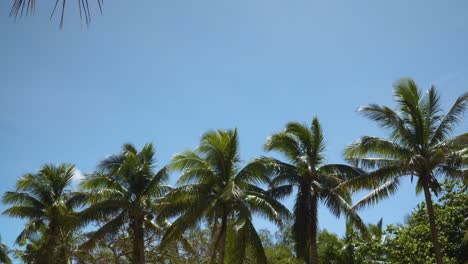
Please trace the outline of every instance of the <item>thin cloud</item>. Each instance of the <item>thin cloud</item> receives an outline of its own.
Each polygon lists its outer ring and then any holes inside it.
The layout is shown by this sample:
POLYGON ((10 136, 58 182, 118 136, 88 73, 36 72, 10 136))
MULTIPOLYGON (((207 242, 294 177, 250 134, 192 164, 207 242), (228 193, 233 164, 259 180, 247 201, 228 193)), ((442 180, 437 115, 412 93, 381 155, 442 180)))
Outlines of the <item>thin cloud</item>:
POLYGON ((75 171, 73 177, 74 178, 72 178, 75 183, 79 183, 80 181, 84 179, 85 175, 78 169, 75 169, 75 171))

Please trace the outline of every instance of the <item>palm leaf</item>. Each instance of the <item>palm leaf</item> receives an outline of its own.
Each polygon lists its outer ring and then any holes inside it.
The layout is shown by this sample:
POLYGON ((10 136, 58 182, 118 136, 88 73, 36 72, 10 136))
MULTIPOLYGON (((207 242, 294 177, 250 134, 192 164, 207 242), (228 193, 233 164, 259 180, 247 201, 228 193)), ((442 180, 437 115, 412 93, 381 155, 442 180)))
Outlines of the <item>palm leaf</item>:
POLYGON ((444 140, 448 135, 448 134, 452 132, 454 126, 460 122, 464 112, 468 106, 468 92, 466 92, 456 100, 456 101, 447 114, 446 114, 433 134, 432 138, 430 141, 430 145, 434 145, 444 140))
POLYGON ((398 188, 400 183, 399 181, 399 177, 398 177, 391 179, 386 182, 372 191, 362 198, 355 204, 352 207, 353 210, 356 210, 365 206, 369 205, 373 205, 377 203, 382 200, 387 198, 396 192, 398 188))

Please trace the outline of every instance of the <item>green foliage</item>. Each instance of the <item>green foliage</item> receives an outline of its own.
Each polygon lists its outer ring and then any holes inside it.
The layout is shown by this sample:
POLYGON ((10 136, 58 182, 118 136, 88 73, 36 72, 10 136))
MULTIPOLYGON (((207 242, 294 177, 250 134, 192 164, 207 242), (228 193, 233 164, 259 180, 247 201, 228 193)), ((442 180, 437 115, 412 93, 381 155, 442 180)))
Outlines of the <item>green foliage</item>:
POLYGON ((3 214, 13 217, 21 218, 27 220, 25 227, 16 240, 18 244, 27 244, 28 240, 35 245, 29 249, 36 249, 37 253, 29 254, 34 261, 44 263, 49 263, 53 260, 57 263, 66 263, 70 261, 73 248, 70 242, 73 238, 74 232, 78 227, 78 213, 74 211, 84 203, 84 197, 79 193, 71 192, 70 185, 75 172, 74 166, 69 164, 62 164, 57 166, 53 165, 45 165, 36 173, 29 173, 24 175, 17 181, 16 190, 7 192, 3 196, 3 203, 11 205, 3 214))
POLYGON ((339 238, 336 234, 330 233, 326 230, 322 230, 318 236, 318 254, 319 262, 317 263, 324 264, 336 264, 347 263, 343 261, 344 257, 343 249, 345 246, 343 241, 339 239, 339 238))
MULTIPOLYGON (((446 263, 462 264, 468 262, 468 242, 465 238, 468 231, 468 196, 467 187, 459 182, 446 182, 443 184, 444 190, 438 204, 435 205, 435 210, 436 222, 439 228, 439 238, 441 242, 441 251, 446 263)), ((388 238, 384 245, 387 252, 388 260, 393 263, 433 263, 435 260, 432 253, 432 248, 430 236, 430 229, 424 203, 420 203, 409 218, 408 225, 400 226, 389 225, 387 230, 388 238)))
POLYGON ((11 264, 11 260, 9 256, 10 251, 9 250, 7 246, 1 242, 1 235, 0 238, 0 263, 9 264, 11 264))
POLYGON ((108 157, 99 164, 98 171, 86 177, 81 186, 87 192, 87 199, 89 206, 79 215, 82 225, 95 221, 104 221, 105 223, 89 237, 89 241, 84 244, 84 248, 91 248, 107 234, 116 234, 127 222, 130 235, 133 239, 133 254, 132 259, 133 263, 143 263, 145 259, 145 229, 160 232, 169 224, 163 218, 157 224, 153 221, 155 212, 157 213, 158 202, 169 189, 164 183, 168 177, 165 167, 156 173, 154 159, 155 151, 152 144, 146 144, 139 152, 132 144, 124 144, 121 153, 108 157))
POLYGON ((324 164, 325 156, 324 157, 325 144, 321 126, 317 118, 314 118, 310 126, 305 125, 295 122, 288 123, 284 131, 270 136, 264 146, 266 151, 277 151, 287 158, 288 163, 271 158, 263 158, 264 162, 275 168, 276 176, 270 182, 271 187, 269 191, 272 196, 279 199, 291 194, 294 187, 298 189, 294 206, 292 230, 296 255, 306 263, 317 263, 317 244, 316 239, 318 228, 317 212, 318 202, 322 201, 327 208, 337 217, 345 213, 358 225, 365 229, 359 216, 353 211, 348 203, 350 199, 350 192, 346 189, 340 188, 347 180, 360 177, 365 172, 353 166, 341 164, 324 164))
POLYGON ((417 193, 428 187, 434 193, 439 192, 440 188, 436 175, 444 175, 451 178, 467 179, 465 167, 468 163, 468 134, 463 134, 449 139, 449 136, 456 124, 460 122, 468 103, 468 92, 458 98, 450 110, 444 115, 441 108, 440 99, 433 86, 424 97, 412 79, 403 79, 395 84, 394 95, 398 106, 395 111, 388 107, 374 104, 362 107, 358 110, 367 117, 374 121, 389 132, 389 139, 365 136, 347 147, 344 152, 346 159, 365 168, 376 170, 364 177, 353 179, 345 184, 351 188, 375 188, 375 190, 356 204, 355 208, 375 203, 387 197, 395 192, 399 185, 399 177, 405 176, 417 177, 417 193))
MULTIPOLYGON (((270 136, 264 146, 266 151, 277 151, 286 158, 286 162, 264 157, 252 160, 242 168, 237 130, 218 130, 204 134, 197 149, 180 153, 174 156, 169 166, 157 171, 154 159, 155 151, 152 144, 146 144, 139 152, 132 144, 124 144, 121 152, 102 161, 95 172, 86 176, 78 193, 69 188, 76 169, 71 164, 45 165, 36 173, 28 173, 18 179, 15 190, 4 193, 2 201, 9 206, 2 214, 26 220, 25 227, 15 242, 23 249, 14 251, 14 256, 25 263, 78 263, 82 264, 113 263, 168 263, 291 264, 308 263, 362 264, 381 263, 441 263, 442 257, 445 263, 468 264, 468 194, 467 189, 468 133, 449 138, 454 126, 459 123, 468 104, 468 93, 463 94, 446 113, 442 112, 439 96, 433 87, 424 96, 411 79, 403 79, 395 85, 394 93, 397 104, 396 110, 374 104, 360 108, 361 112, 389 131, 388 139, 365 136, 345 149, 345 158, 354 165, 325 164, 325 141, 319 121, 315 117, 309 126, 290 121, 283 131, 270 136), (426 201, 415 208, 406 225, 389 225, 384 232, 382 223, 365 225, 356 212, 359 208, 378 202, 397 191, 402 176, 416 177, 416 193, 424 192, 426 201), (319 231, 317 206, 321 201, 335 216, 346 215, 346 235, 341 238, 325 230, 319 231), (261 216, 278 225, 279 230, 273 237, 268 230, 257 231, 253 223, 253 215, 261 216), (278 201, 296 191, 296 196, 292 219, 289 210, 278 201), (371 188, 370 193, 351 207, 349 203, 353 191, 371 188), (169 170, 181 172, 176 189, 166 185, 169 170), (91 224, 97 229, 87 233, 80 230, 91 224), (434 205, 431 194, 442 195, 434 205), (440 184, 440 176, 450 179, 440 184)), ((0 263, 10 263, 7 247, 0 243, 0 263)), ((26 4, 34 1, 15 1, 13 12, 17 12, 26 4)), ((89 23, 89 10, 83 14, 89 23)), ((86 0, 79 0, 83 7, 86 0)))
POLYGON ((182 172, 178 182, 180 187, 171 191, 166 195, 161 216, 169 218, 178 217, 162 239, 161 245, 162 249, 169 243, 175 240, 187 230, 194 227, 202 221, 206 221, 212 228, 211 239, 212 244, 211 261, 218 259, 218 263, 242 263, 247 257, 251 258, 257 263, 266 263, 266 258, 261 241, 252 223, 252 215, 257 214, 273 222, 278 224, 290 214, 285 207, 256 184, 268 182, 268 168, 261 161, 254 160, 241 169, 240 164, 239 146, 237 130, 219 131, 203 134, 199 147, 194 151, 186 151, 175 155, 169 168, 182 172), (226 259, 225 252, 229 253, 226 259))
POLYGON ((266 257, 267 255, 267 264, 302 264, 302 261, 296 258, 296 257, 293 253, 292 243, 291 223, 286 223, 281 225, 279 230, 276 232, 274 238, 269 230, 264 229, 259 231, 259 235, 261 239, 264 246, 266 257))
POLYGON ((432 193, 437 195, 441 189, 437 176, 442 175, 455 179, 467 180, 468 150, 468 134, 464 134, 451 138, 449 137, 454 128, 461 120, 465 110, 468 106, 468 92, 460 96, 446 114, 442 112, 439 96, 433 86, 424 96, 413 80, 409 79, 402 79, 395 84, 394 91, 394 97, 397 103, 397 109, 393 110, 389 107, 373 104, 359 108, 360 112, 388 131, 389 135, 388 139, 366 136, 348 146, 344 152, 346 159, 353 164, 372 170, 367 176, 350 180, 345 184, 352 189, 360 189, 365 188, 373 190, 353 206, 354 210, 375 203, 395 193, 399 186, 401 177, 405 176, 416 177, 416 193, 424 192, 427 206, 427 212, 431 226, 431 237, 437 264, 442 264, 440 247, 432 202, 432 193))

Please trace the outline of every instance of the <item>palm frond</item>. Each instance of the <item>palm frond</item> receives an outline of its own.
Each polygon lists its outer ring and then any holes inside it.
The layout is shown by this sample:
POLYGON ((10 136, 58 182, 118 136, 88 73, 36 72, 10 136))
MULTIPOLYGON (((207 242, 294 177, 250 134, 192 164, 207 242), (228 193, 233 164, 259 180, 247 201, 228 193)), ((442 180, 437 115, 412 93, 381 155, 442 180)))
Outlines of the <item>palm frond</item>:
POLYGON ((313 136, 311 132, 306 125, 301 124, 297 122, 290 122, 286 124, 285 132, 294 137, 296 142, 299 143, 300 149, 302 150, 302 154, 305 151, 314 149, 313 148, 314 140, 313 136))
POLYGON ((200 153, 204 154, 204 158, 213 169, 218 175, 229 176, 232 171, 235 167, 235 164, 239 162, 239 156, 238 149, 239 151, 237 129, 233 130, 220 130, 208 132, 203 135, 199 146, 197 149, 200 153))
POLYGON ((268 162, 273 166, 274 175, 276 175, 270 182, 271 187, 277 186, 286 183, 297 184, 301 181, 301 177, 299 175, 298 168, 295 166, 281 161, 273 158, 268 158, 268 162))
POLYGON ((327 164, 323 166, 322 166, 318 169, 318 173, 323 174, 332 175, 337 177, 342 180, 347 180, 361 176, 367 173, 364 170, 354 166, 343 164, 327 164))
POLYGON ((452 131, 455 125, 458 124, 463 116, 464 112, 468 106, 468 91, 458 98, 447 114, 443 118, 435 131, 432 136, 430 141, 430 145, 434 145, 444 140, 452 131))
POLYGON ((371 104, 367 106, 363 106, 358 109, 359 112, 363 113, 363 115, 378 123, 382 127, 390 130, 392 139, 402 142, 411 142, 414 134, 412 130, 407 126, 402 118, 394 111, 388 107, 375 104, 371 104))
POLYGON ((315 167, 322 163, 324 159, 323 153, 325 150, 324 136, 323 135, 322 129, 317 117, 314 117, 312 122, 311 127, 312 138, 313 140, 309 155, 308 155, 311 162, 311 166, 315 167))
POLYGON ((152 178, 151 181, 148 182, 142 194, 145 195, 150 194, 151 197, 160 197, 164 195, 169 189, 166 185, 160 185, 166 181, 167 181, 168 177, 169 177, 167 171, 166 166, 156 173, 152 178))
POLYGON ((112 171, 118 169, 119 166, 123 163, 125 159, 125 155, 119 154, 117 155, 111 155, 107 157, 99 163, 98 168, 105 171, 112 171))
POLYGON ((183 152, 175 155, 172 159, 171 163, 168 167, 170 171, 178 170, 179 171, 184 171, 188 169, 201 167, 204 168, 209 169, 210 165, 206 162, 206 160, 197 153, 193 151, 185 151, 183 152))
POLYGON ((126 219, 126 215, 124 211, 116 217, 105 224, 99 228, 99 229, 92 233, 88 240, 81 247, 87 249, 85 248, 90 248, 94 246, 103 236, 107 234, 116 233, 118 230, 124 223, 126 219))
POLYGON ((246 232, 248 232, 247 247, 247 249, 249 253, 253 258, 255 262, 256 263, 261 264, 265 264, 267 263, 267 259, 265 253, 260 237, 258 235, 252 222, 248 220, 245 223, 246 232))
POLYGON ((29 206, 17 205, 16 206, 12 206, 8 208, 1 214, 6 215, 7 215, 11 217, 20 218, 33 219, 42 217, 46 214, 45 213, 41 208, 37 208, 33 206, 29 206))
POLYGON ((282 220, 289 218, 289 210, 276 200, 269 197, 263 194, 255 192, 249 192, 244 199, 248 205, 249 211, 261 216, 265 218, 278 225, 282 225, 282 220))
POLYGON ((189 184, 198 182, 201 183, 212 184, 217 181, 218 176, 215 172, 210 169, 201 167, 197 167, 199 168, 193 168, 185 170, 182 174, 177 181, 177 185, 180 186, 185 184, 189 184))
POLYGON ((120 182, 116 179, 110 176, 111 175, 104 174, 100 172, 96 172, 86 177, 86 179, 80 183, 80 187, 85 190, 108 189, 112 189, 121 193, 124 193, 128 191, 126 187, 120 182))
POLYGON ((400 114, 403 116, 407 124, 410 124, 411 129, 414 135, 412 142, 414 146, 427 144, 425 143, 428 142, 429 131, 425 125, 425 121, 423 118, 423 114, 421 110, 421 93, 416 84, 413 80, 408 78, 404 78, 395 83, 394 90, 394 94, 395 98, 399 105, 400 114))
POLYGON ((402 164, 396 164, 394 165, 390 165, 382 167, 381 168, 368 173, 360 177, 350 179, 344 182, 341 187, 348 188, 352 191, 360 190, 365 189, 371 189, 378 188, 382 184, 388 181, 397 177, 407 175, 412 173, 406 169, 402 164))
POLYGON ((386 182, 372 191, 362 198, 352 206, 352 210, 357 210, 365 206, 375 204, 380 201, 387 198, 396 192, 400 184, 399 177, 398 177, 391 179, 386 182))
POLYGON ((295 164, 303 162, 303 154, 299 145, 299 144, 293 136, 285 132, 280 132, 282 133, 277 133, 270 136, 266 141, 264 147, 265 151, 275 151, 279 152, 285 156, 290 161, 295 164))
POLYGON ((438 172, 448 177, 449 178, 462 180, 465 184, 468 183, 468 169, 459 168, 448 165, 443 165, 438 168, 438 172))
POLYGON ((44 206, 41 201, 40 201, 36 198, 28 193, 24 192, 12 192, 9 191, 5 192, 2 198, 2 202, 5 204, 25 205, 29 205, 36 208, 43 208, 44 206))
POLYGON ((468 133, 466 133, 446 139, 436 145, 435 148, 441 148, 446 147, 452 150, 458 150, 468 148, 468 133))
POLYGON ((436 131, 438 125, 443 116, 439 113, 442 111, 440 104, 440 97, 437 92, 433 85, 427 92, 426 96, 423 99, 420 106, 423 115, 423 119, 428 140, 433 137, 433 132, 436 131))
POLYGON ((288 185, 284 185, 275 187, 271 187, 267 192, 268 195, 274 199, 278 199, 278 200, 286 197, 287 196, 291 195, 293 191, 294 185, 290 184, 286 184, 288 185))
POLYGON ((41 219, 35 219, 37 220, 30 221, 26 223, 25 227, 18 236, 15 241, 16 244, 21 245, 22 241, 26 241, 24 240, 29 239, 35 234, 36 234, 42 230, 46 227, 44 223, 41 219))
POLYGON ((67 208, 71 208, 73 209, 78 208, 86 203, 86 202, 88 198, 88 194, 86 193, 78 192, 74 192, 70 194, 70 198, 66 201, 66 204, 67 208))
POLYGON ((396 160, 407 160, 411 153, 411 151, 404 147, 394 142, 380 138, 375 137, 371 137, 365 136, 358 141, 353 143, 345 148, 344 153, 345 158, 349 161, 354 161, 358 163, 362 161, 367 161, 367 163, 360 165, 367 165, 366 168, 373 168, 380 165, 387 165, 388 162, 392 162, 396 160))
POLYGON ((269 177, 273 172, 274 169, 273 166, 267 166, 270 164, 266 164, 264 159, 256 159, 249 163, 240 170, 235 177, 235 182, 244 182, 256 184, 269 183, 269 177))
POLYGON ((99 202, 94 203, 79 213, 80 226, 84 226, 94 221, 103 220, 110 218, 115 215, 122 212, 122 210, 128 208, 129 206, 127 203, 121 200, 104 200, 99 202))
POLYGON ((203 214, 207 207, 206 203, 200 201, 196 204, 195 204, 176 220, 173 223, 167 230, 165 234, 161 240, 159 248, 163 249, 170 243, 179 239, 186 230, 197 225, 202 218, 203 214))

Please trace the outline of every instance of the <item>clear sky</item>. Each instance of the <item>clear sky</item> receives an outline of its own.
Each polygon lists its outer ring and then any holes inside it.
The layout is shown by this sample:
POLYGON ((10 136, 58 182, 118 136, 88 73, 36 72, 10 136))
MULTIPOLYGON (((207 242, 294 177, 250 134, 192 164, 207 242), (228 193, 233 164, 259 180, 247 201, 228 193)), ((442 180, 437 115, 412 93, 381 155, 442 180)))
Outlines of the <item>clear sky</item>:
MULTIPOLYGON (((74 1, 70 2, 63 31, 58 29, 58 22, 48 20, 53 1, 39 1, 36 16, 15 21, 7 16, 12 1, 2 0, 0 7, 0 193, 12 189, 17 178, 26 172, 34 172, 44 163, 72 162, 84 173, 92 171, 100 159, 118 151, 123 143, 131 142, 140 147, 146 142, 155 142, 159 164, 164 166, 175 153, 196 147, 202 133, 211 129, 238 127, 240 135, 242 159, 246 161, 265 154, 261 148, 267 136, 282 129, 288 121, 310 122, 315 115, 322 121, 327 143, 328 163, 342 162, 341 152, 345 146, 363 135, 386 135, 375 124, 356 113, 356 107, 370 103, 392 105, 392 83, 400 77, 411 76, 425 90, 433 83, 439 88, 445 108, 468 88, 468 1, 415 1, 397 0, 389 1, 241 0, 161 1, 147 0, 133 1, 119 0, 105 1, 104 16, 96 15, 90 28, 80 26, 74 1)), ((360 213, 366 221, 375 223, 383 216, 385 224, 400 222, 422 198, 414 195, 414 186, 407 180, 396 196, 360 213)), ((7 244, 11 245, 23 226, 23 221, 0 216, 0 233, 7 244)), ((343 234, 345 227, 344 219, 337 220, 322 207, 319 211, 320 227, 343 234)), ((257 219, 257 227, 275 230, 272 224, 257 219)), ((466 132, 468 128, 466 121, 457 128, 457 133, 466 132)), ((172 184, 178 175, 172 175, 172 184)), ((291 198, 285 203, 291 207, 291 198)))

